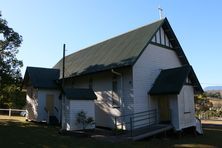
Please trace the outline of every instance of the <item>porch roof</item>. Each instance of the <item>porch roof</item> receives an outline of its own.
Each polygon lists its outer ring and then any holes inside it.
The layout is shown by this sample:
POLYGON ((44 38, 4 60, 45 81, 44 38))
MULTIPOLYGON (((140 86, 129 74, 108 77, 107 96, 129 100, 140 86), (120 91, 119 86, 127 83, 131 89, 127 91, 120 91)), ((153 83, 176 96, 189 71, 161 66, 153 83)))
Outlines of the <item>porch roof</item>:
POLYGON ((76 88, 65 88, 64 91, 66 98, 70 100, 93 100, 97 99, 97 97, 92 89, 76 88))
POLYGON ((190 86, 191 84, 194 88, 195 92, 203 92, 202 88, 191 66, 189 65, 185 66, 170 69, 162 70, 159 75, 155 81, 153 86, 148 93, 151 95, 155 95, 172 94, 179 94, 183 86, 186 82, 187 77, 191 81, 190 86))

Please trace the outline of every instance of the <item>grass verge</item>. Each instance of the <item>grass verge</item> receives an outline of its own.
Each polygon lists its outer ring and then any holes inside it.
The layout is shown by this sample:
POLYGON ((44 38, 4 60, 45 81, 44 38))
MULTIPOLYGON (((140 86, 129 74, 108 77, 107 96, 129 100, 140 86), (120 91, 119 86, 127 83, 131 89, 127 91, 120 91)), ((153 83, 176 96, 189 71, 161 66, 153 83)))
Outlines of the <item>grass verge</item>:
POLYGON ((95 147, 97 148, 104 147, 108 148, 123 147, 131 148, 146 147, 164 148, 169 147, 207 147, 211 148, 212 147, 222 147, 222 143, 221 139, 222 135, 222 126, 209 126, 204 128, 204 136, 196 136, 188 134, 183 135, 179 137, 174 135, 169 135, 166 137, 162 135, 145 139, 141 141, 133 142, 129 142, 113 143, 105 141, 101 141, 90 138, 78 138, 70 136, 63 136, 58 133, 59 127, 44 125, 46 124, 38 124, 30 122, 26 122, 24 117, 8 117, 0 116, 0 147, 20 147, 24 148, 28 147, 55 148, 53 147, 60 148, 78 147, 83 148, 89 147, 91 148, 95 147))

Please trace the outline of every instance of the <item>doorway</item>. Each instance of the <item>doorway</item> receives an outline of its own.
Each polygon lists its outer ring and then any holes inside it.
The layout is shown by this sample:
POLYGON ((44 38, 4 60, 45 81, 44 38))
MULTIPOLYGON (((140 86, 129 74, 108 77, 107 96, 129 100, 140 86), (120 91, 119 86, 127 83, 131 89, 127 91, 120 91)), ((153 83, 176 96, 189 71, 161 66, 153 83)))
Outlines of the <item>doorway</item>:
POLYGON ((51 95, 47 94, 46 97, 46 109, 49 115, 49 116, 53 116, 54 114, 54 95, 49 94, 51 95))
POLYGON ((161 96, 160 98, 159 96, 158 102, 159 118, 160 123, 170 123, 170 111, 169 102, 169 98, 165 96, 161 96))

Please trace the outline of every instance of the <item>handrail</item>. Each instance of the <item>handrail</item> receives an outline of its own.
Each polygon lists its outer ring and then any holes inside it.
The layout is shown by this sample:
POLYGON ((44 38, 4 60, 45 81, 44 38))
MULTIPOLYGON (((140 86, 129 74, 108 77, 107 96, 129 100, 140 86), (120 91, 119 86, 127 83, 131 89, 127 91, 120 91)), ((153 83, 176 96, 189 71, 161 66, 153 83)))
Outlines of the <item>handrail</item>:
POLYGON ((47 114, 47 123, 51 122, 49 121, 50 117, 50 114, 47 108, 45 106, 44 109, 47 114))
POLYGON ((58 108, 55 106, 54 108, 56 111, 57 112, 58 112, 58 108))
POLYGON ((135 115, 149 112, 156 111, 156 109, 151 109, 153 110, 149 110, 135 113, 128 114, 120 116, 118 116, 119 118, 124 117, 135 115))
POLYGON ((47 114, 48 112, 48 110, 45 106, 44 109, 47 114))
POLYGON ((137 128, 145 126, 150 126, 156 124, 157 124, 157 111, 156 109, 152 109, 152 110, 143 111, 141 112, 135 113, 124 115, 117 117, 115 117, 115 126, 116 130, 120 125, 121 127, 121 129, 124 130, 123 128, 124 124, 125 126, 129 125, 130 126, 130 130, 131 136, 133 135, 133 131, 136 127, 137 128), (121 123, 118 123, 119 122, 121 123))

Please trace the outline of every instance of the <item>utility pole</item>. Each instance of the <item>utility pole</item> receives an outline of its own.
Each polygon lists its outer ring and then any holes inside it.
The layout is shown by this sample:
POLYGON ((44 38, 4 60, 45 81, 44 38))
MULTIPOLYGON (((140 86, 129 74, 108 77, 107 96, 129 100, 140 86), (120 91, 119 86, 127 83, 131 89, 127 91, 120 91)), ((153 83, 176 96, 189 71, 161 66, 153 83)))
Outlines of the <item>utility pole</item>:
POLYGON ((63 61, 62 74, 62 88, 64 88, 64 84, 65 70, 65 52, 66 44, 63 44, 63 61))
POLYGON ((66 46, 67 45, 63 44, 63 52, 62 67, 62 81, 61 94, 62 98, 61 103, 61 114, 60 112, 61 116, 60 118, 61 122, 61 124, 62 128, 61 126, 62 130, 64 128, 65 118, 65 97, 64 93, 65 79, 64 81, 65 75, 65 54, 66 46))

